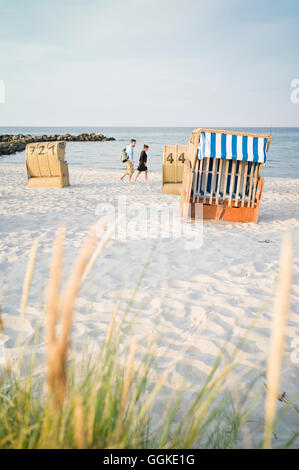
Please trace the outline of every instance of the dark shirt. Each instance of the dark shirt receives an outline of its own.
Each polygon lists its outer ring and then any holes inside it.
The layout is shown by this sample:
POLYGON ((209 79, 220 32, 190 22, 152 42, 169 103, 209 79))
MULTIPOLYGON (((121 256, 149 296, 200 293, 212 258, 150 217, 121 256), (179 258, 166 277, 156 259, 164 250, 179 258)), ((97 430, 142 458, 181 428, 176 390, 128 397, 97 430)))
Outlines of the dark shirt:
POLYGON ((140 171, 147 171, 147 167, 146 165, 147 159, 147 155, 145 151, 143 149, 140 155, 139 164, 137 170, 140 171))
POLYGON ((142 164, 146 163, 147 161, 147 155, 145 151, 146 150, 142 150, 140 156, 139 162, 142 164))

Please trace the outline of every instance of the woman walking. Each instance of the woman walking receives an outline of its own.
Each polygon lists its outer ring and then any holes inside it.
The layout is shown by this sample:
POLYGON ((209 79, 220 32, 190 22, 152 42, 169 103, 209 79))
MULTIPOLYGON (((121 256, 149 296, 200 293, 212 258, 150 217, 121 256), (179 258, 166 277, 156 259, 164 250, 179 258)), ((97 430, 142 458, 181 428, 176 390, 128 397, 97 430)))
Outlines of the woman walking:
POLYGON ((139 163, 137 169, 137 174, 135 180, 136 183, 137 179, 141 173, 141 172, 145 172, 145 180, 148 181, 148 169, 146 165, 147 161, 147 154, 146 152, 148 151, 149 147, 148 145, 144 145, 144 149, 142 151, 140 155, 139 163))

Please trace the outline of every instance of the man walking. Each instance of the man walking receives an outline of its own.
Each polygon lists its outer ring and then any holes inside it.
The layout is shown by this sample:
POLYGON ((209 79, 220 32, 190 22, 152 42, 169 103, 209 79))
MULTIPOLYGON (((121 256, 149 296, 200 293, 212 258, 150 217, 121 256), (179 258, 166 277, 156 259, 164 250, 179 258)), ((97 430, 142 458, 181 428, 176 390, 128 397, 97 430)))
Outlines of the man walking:
POLYGON ((131 139, 130 143, 126 148, 126 153, 128 157, 128 159, 125 163, 126 165, 126 169, 125 173, 121 176, 120 181, 124 181, 123 180, 128 174, 129 178, 129 182, 131 182, 132 176, 134 172, 134 148, 136 144, 136 140, 135 139, 131 139))

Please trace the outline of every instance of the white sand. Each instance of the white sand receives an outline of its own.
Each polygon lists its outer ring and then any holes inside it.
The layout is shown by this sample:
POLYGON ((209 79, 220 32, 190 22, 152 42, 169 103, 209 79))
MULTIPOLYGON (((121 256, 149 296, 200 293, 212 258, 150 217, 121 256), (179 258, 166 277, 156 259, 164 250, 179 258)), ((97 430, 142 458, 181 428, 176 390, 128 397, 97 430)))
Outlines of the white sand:
MULTIPOLYGON (((203 225, 203 247, 194 251, 187 249, 184 238, 164 239, 142 238, 142 232, 137 240, 125 239, 122 231, 120 240, 112 240, 88 277, 77 302, 73 336, 78 352, 83 344, 98 345, 104 337, 116 299, 121 299, 121 313, 125 310, 145 263, 149 262, 131 310, 136 317, 130 339, 137 338, 142 349, 148 340, 157 333, 159 346, 156 352, 158 359, 157 371, 169 370, 168 386, 176 388, 187 374, 188 390, 196 390, 211 369, 220 348, 230 334, 226 350, 228 358, 236 345, 241 354, 241 362, 234 374, 236 391, 249 380, 242 376, 250 369, 253 375, 261 374, 254 391, 263 394, 264 377, 273 299, 278 271, 280 244, 284 232, 293 231, 295 257, 291 306, 282 376, 281 392, 285 391, 288 397, 297 396, 298 406, 298 365, 291 361, 292 340, 299 339, 299 263, 297 254, 299 245, 299 179, 276 179, 266 178, 259 223, 249 224, 203 225), (255 318, 256 322, 244 343, 238 344, 255 318)), ((21 327, 24 340, 31 340, 44 316, 44 292, 55 231, 63 220, 67 225, 67 239, 65 253, 65 272, 69 270, 80 245, 98 219, 102 203, 116 204, 116 196, 126 196, 131 208, 135 203, 148 206, 166 204, 178 211, 179 197, 161 195, 161 174, 151 172, 149 185, 143 184, 143 174, 137 184, 120 183, 118 171, 71 168, 70 176, 72 187, 63 189, 27 189, 24 165, 9 165, 0 166, 0 300, 5 328, 6 347, 11 358, 17 357, 18 351, 14 346, 21 327), (24 324, 20 326, 19 309, 23 279, 32 243, 36 239, 40 240, 37 262, 24 324)), ((286 429, 298 429, 299 416, 291 411, 283 420, 280 438, 286 429)), ((261 432, 263 426, 261 405, 255 416, 254 426, 261 432)), ((41 358, 44 350, 43 338, 38 342, 41 358)), ((279 410, 285 405, 279 403, 279 410)), ((196 229, 200 235, 200 225, 196 229)))

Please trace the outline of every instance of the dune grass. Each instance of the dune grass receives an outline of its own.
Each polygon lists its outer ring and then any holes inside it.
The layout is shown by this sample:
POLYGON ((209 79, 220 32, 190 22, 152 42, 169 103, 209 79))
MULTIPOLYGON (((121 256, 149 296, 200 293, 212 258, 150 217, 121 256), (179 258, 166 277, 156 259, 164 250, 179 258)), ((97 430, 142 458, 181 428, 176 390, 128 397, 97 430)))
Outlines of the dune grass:
POLYGON ((241 419, 241 409, 233 410, 233 403, 229 394, 225 395, 219 400, 216 399, 222 393, 225 380, 233 365, 220 371, 220 357, 216 363, 212 371, 193 402, 183 410, 183 392, 179 392, 166 400, 166 396, 159 397, 167 378, 164 374, 154 384, 151 375, 154 358, 153 353, 149 350, 136 362, 137 343, 132 343, 123 354, 120 327, 114 327, 112 332, 110 325, 105 342, 101 350, 95 357, 87 356, 79 363, 69 361, 64 374, 58 377, 53 389, 52 375, 46 389, 44 376, 34 374, 35 364, 34 356, 24 379, 8 371, 2 377, 0 397, 0 448, 151 448, 230 447, 236 443, 241 419), (155 404, 160 399, 165 408, 155 412, 155 404))
MULTIPOLYGON (((167 394, 167 373, 153 377, 153 366, 155 361, 154 344, 150 344, 145 353, 140 354, 137 342, 124 344, 122 326, 117 303, 105 338, 96 355, 85 354, 80 362, 71 359, 71 330, 75 303, 80 286, 107 242, 108 234, 99 242, 93 232, 81 249, 65 289, 60 289, 65 230, 61 229, 58 233, 51 264, 46 301, 46 333, 47 347, 45 375, 36 372, 37 359, 34 352, 25 374, 14 373, 8 363, 0 378, 0 448, 195 448, 234 448, 254 445, 247 427, 253 407, 242 394, 233 394, 228 385, 230 375, 238 363, 237 356, 227 363, 221 350, 212 370, 188 404, 184 398, 184 390, 167 394)), ((268 376, 271 387, 267 391, 264 447, 271 447, 271 436, 274 430, 275 403, 273 403, 273 386, 276 394, 278 389, 284 331, 279 335, 275 327, 271 343, 273 359, 268 361, 268 376)), ((25 315, 29 288, 38 248, 34 245, 25 280, 21 305, 21 316, 25 315)), ((285 245, 281 263, 283 273, 289 273, 291 264, 290 251, 285 245)), ((281 314, 286 322, 288 299, 283 302, 278 301, 275 313, 276 323, 281 314)), ((284 297, 289 297, 290 274, 281 287, 284 297)), ((286 439, 286 445, 293 445, 297 436, 286 439)), ((5 328, 0 319, 1 331, 5 328)))

